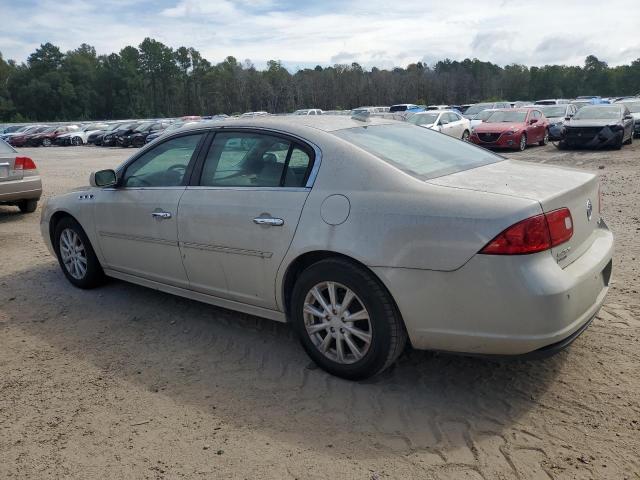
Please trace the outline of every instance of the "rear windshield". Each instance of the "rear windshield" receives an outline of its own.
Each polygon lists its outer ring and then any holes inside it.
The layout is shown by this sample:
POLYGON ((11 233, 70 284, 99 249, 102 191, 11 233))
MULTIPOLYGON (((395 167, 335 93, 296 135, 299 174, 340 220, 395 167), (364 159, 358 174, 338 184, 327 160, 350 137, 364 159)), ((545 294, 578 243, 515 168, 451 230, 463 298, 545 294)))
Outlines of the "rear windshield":
POLYGON ((467 115, 475 115, 481 112, 482 111, 493 107, 493 104, 489 103, 485 103, 481 104, 477 104, 473 105, 466 110, 465 113, 467 115))
POLYGON ((574 119, 579 120, 618 120, 621 116, 621 109, 617 106, 586 106, 582 108, 575 114, 574 119))
POLYGON ((11 146, 7 144, 4 140, 0 139, 0 155, 5 154, 14 154, 17 152, 11 146))
POLYGON ((482 149, 431 130, 405 124, 382 125, 366 126, 335 131, 334 134, 344 140, 355 145, 389 163, 411 175, 421 179, 430 179, 497 162, 504 159, 486 150, 482 149))

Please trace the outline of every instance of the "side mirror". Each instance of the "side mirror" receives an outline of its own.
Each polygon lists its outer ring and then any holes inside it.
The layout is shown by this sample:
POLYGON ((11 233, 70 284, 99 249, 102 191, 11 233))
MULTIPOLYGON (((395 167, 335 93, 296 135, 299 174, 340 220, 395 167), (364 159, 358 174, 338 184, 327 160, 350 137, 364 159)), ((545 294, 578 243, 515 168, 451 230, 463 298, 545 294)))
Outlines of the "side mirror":
POLYGON ((530 119, 529 121, 529 125, 530 123, 531 125, 537 123, 538 121, 538 119, 537 119, 533 118, 535 119, 530 119))
POLYGON ((93 187, 111 187, 117 185, 117 176, 115 171, 110 169, 106 169, 91 173, 90 178, 90 185, 93 187))

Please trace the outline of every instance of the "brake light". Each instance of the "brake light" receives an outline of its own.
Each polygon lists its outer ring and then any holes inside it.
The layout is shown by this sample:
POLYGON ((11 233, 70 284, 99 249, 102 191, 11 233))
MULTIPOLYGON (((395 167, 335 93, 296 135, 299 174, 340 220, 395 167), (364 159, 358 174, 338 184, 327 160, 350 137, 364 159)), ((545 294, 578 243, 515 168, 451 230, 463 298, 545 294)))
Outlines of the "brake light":
POLYGON ((15 160, 14 165, 14 169, 17 170, 33 170, 37 168, 35 163, 31 158, 27 157, 16 157, 15 160))
POLYGON ((573 234, 573 224, 570 211, 567 207, 544 214, 540 214, 521 221, 506 229, 487 244, 479 253, 485 254, 498 255, 519 255, 536 253, 552 248, 569 240, 573 234))

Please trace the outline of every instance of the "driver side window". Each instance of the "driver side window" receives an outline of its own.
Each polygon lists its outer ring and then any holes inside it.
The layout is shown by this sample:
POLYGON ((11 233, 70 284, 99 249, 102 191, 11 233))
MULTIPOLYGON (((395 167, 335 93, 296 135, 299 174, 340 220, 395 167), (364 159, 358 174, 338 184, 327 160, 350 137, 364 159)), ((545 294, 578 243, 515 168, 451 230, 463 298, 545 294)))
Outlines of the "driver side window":
POLYGON ((125 172, 122 183, 122 187, 173 187, 183 185, 185 173, 192 156, 203 134, 194 134, 171 139, 160 144, 145 153, 128 166, 125 172))

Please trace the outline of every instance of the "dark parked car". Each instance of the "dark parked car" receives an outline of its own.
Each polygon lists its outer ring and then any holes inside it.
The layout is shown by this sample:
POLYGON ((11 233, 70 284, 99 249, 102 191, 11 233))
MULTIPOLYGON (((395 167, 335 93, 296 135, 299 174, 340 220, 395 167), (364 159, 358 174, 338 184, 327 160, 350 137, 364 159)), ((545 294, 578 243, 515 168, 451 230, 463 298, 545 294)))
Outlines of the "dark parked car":
POLYGON ((143 122, 130 122, 121 125, 116 129, 108 133, 103 136, 101 145, 106 147, 117 146, 118 144, 118 137, 129 135, 143 122))
POLYGON ((160 133, 166 129, 170 125, 170 121, 160 121, 156 122, 145 122, 138 126, 134 131, 129 134, 122 135, 117 137, 118 146, 127 147, 131 146, 139 148, 143 146, 146 142, 147 136, 153 133, 160 133))
POLYGON ((48 147, 54 144, 58 136, 71 132, 80 130, 77 125, 67 125, 63 126, 54 126, 47 129, 38 134, 32 135, 27 139, 27 145, 35 147, 38 146, 43 146, 48 147))
POLYGON ((90 134, 87 139, 87 144, 93 144, 98 146, 102 145, 102 142, 104 135, 111 133, 122 125, 123 125, 123 122, 116 122, 118 123, 109 124, 105 129, 99 130, 90 134))
POLYGON ((549 122, 549 139, 553 141, 559 141, 562 137, 562 132, 566 118, 572 118, 576 113, 578 109, 575 104, 559 104, 557 105, 539 105, 538 108, 545 116, 549 122))
POLYGON ((20 132, 11 135, 6 138, 7 143, 14 147, 23 147, 27 145, 27 143, 31 136, 36 135, 49 129, 53 127, 45 125, 34 125, 27 128, 20 132))
POLYGON ((625 104, 603 104, 599 105, 591 105, 582 107, 572 118, 567 119, 559 146, 560 148, 575 147, 595 148, 610 147, 620 149, 623 144, 631 144, 633 140, 634 119, 625 104))

